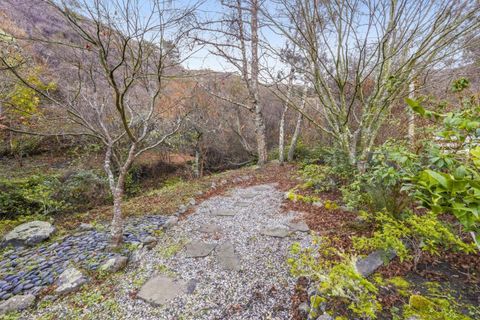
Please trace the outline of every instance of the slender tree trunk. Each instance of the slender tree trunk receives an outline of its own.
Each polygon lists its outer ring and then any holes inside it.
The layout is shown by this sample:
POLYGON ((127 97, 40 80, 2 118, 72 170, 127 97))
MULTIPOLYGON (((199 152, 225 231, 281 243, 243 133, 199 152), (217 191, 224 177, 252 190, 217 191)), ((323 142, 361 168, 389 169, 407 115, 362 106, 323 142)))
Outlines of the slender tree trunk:
POLYGON ((284 162, 285 158, 284 154, 285 148, 285 121, 286 115, 288 108, 288 103, 285 103, 284 109, 283 110, 281 116, 279 127, 279 163, 282 165, 284 162))
POLYGON ((263 107, 259 100, 259 86, 258 81, 259 73, 258 40, 258 11, 259 9, 258 0, 252 0, 251 9, 251 51, 252 55, 251 70, 251 85, 252 105, 255 115, 255 120, 258 160, 258 165, 263 166, 268 160, 266 136, 266 127, 263 112, 263 107))
POLYGON ((111 160, 113 153, 112 141, 111 140, 107 146, 106 154, 105 152, 104 168, 107 174, 110 188, 113 198, 113 216, 111 226, 111 242, 112 246, 118 248, 123 241, 123 224, 122 205, 124 193, 125 181, 126 176, 132 164, 135 157, 136 145, 134 142, 130 147, 127 159, 123 165, 119 170, 118 178, 115 183, 115 177, 112 169, 111 160))
POLYGON ((267 148, 266 135, 266 127, 262 110, 262 108, 258 103, 255 107, 255 125, 256 129, 255 129, 257 145, 258 161, 258 165, 263 166, 268 160, 267 148))
MULTIPOLYGON (((303 123, 303 114, 300 112, 298 112, 297 120, 296 123, 293 135, 291 139, 291 141, 287 157, 287 161, 289 162, 293 161, 294 156, 296 147, 297 144, 300 136, 302 121, 303 123)), ((308 88, 305 84, 304 88, 300 109, 303 110, 305 106, 306 102, 306 97, 308 88)))
POLYGON ((279 128, 279 160, 280 164, 283 164, 285 160, 285 120, 289 105, 292 94, 294 73, 295 72, 294 68, 291 68, 290 72, 287 86, 288 86, 284 108, 282 112, 279 128))
POLYGON ((123 188, 119 186, 113 193, 113 216, 111 228, 111 241, 113 247, 119 247, 123 241, 123 221, 122 210, 123 192, 123 188))
MULTIPOLYGON (((412 146, 415 144, 415 115, 414 111, 410 108, 408 110, 408 137, 409 141, 412 146)), ((415 84, 413 79, 409 85, 409 98, 413 100, 414 96, 415 84)))

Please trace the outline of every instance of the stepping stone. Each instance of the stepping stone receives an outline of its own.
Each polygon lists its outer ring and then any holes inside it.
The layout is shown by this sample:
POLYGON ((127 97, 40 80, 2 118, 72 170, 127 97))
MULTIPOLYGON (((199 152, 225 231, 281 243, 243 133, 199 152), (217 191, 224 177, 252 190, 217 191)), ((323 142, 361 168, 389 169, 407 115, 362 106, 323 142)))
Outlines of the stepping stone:
POLYGON ((237 202, 236 201, 235 206, 238 207, 244 208, 250 206, 251 202, 241 201, 237 202))
POLYGON ((221 231, 221 229, 218 225, 212 224, 206 224, 204 225, 203 225, 197 230, 204 233, 216 233, 221 231))
POLYGON ((228 209, 217 209, 213 214, 217 216, 234 216, 235 214, 236 213, 232 210, 228 209))
POLYGON ((240 196, 245 199, 250 199, 255 198, 258 194, 258 193, 253 191, 249 191, 244 193, 240 196))
POLYGON ((269 191, 273 188, 272 187, 268 185, 257 185, 259 186, 254 186, 253 189, 254 190, 258 192, 269 191))
POLYGON ((294 222, 290 221, 287 225, 292 231, 297 232, 309 232, 310 230, 308 226, 304 221, 294 222))
POLYGON ((235 254, 234 248, 232 243, 227 241, 219 246, 217 249, 217 257, 219 262, 225 269, 230 270, 239 271, 240 269, 240 261, 239 257, 235 254))
POLYGON ((260 230, 260 233, 266 236, 276 237, 280 238, 284 238, 288 236, 290 232, 290 231, 287 227, 283 226, 275 226, 273 227, 268 227, 260 230))
POLYGON ((200 241, 194 241, 186 245, 186 256, 190 258, 203 257, 207 256, 214 250, 216 246, 215 244, 211 244, 200 241))
POLYGON ((183 281, 173 279, 169 277, 163 276, 155 276, 147 281, 141 288, 137 296, 141 299, 148 303, 152 304, 154 306, 160 306, 165 304, 178 296, 187 292, 187 283, 183 281))

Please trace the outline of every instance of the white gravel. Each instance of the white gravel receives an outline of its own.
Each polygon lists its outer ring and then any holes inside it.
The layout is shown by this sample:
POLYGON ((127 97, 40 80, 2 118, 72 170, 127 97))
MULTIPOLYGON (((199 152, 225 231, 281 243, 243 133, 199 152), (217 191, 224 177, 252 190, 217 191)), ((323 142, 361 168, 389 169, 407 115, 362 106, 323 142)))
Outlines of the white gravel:
POLYGON ((304 244, 309 243, 309 234, 300 232, 292 233, 289 237, 281 238, 265 236, 259 232, 264 228, 287 224, 296 214, 282 214, 280 207, 284 195, 272 185, 262 185, 243 189, 233 189, 228 195, 210 198, 196 207, 195 212, 161 235, 157 246, 142 257, 135 268, 129 268, 117 283, 114 298, 118 304, 119 309, 115 319, 196 319, 290 319, 291 299, 296 280, 289 275, 289 268, 286 262, 289 246, 297 240, 304 244), (157 308, 133 297, 130 293, 155 274, 165 274, 189 283, 196 283, 195 290, 191 293, 179 296, 166 305, 157 308), (203 258, 186 258, 184 244, 195 240, 201 240, 208 243, 219 244, 230 240, 241 262, 240 271, 228 271, 218 262, 215 250, 208 256, 203 258), (202 225, 210 223, 220 226, 221 231, 217 233, 205 233, 198 230, 202 225), (217 209, 230 209, 236 212, 235 216, 217 216, 213 214, 217 209))

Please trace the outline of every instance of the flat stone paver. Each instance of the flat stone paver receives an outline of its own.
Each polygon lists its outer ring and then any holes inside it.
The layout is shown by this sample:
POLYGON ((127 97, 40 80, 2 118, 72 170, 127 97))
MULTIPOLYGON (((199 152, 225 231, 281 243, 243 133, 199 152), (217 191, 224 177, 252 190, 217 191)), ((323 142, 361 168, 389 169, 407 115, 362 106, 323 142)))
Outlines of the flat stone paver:
POLYGON ((228 270, 239 271, 241 268, 240 262, 240 258, 235 254, 234 246, 231 242, 227 241, 218 246, 216 250, 217 252, 217 257, 219 262, 224 268, 228 270))
POLYGON ((213 212, 213 215, 218 216, 235 216, 235 211, 228 209, 220 209, 213 212))
POLYGON ((284 238, 288 236, 290 234, 290 230, 287 227, 283 226, 275 226, 273 227, 267 227, 260 230, 260 233, 266 236, 276 237, 280 238, 284 238))
POLYGON ((141 288, 138 293, 137 297, 155 306, 160 306, 165 304, 176 297, 187 292, 187 288, 188 286, 186 282, 180 280, 176 280, 169 277, 163 276, 155 276, 147 281, 141 288))
POLYGON ((204 224, 206 225, 202 225, 198 230, 199 232, 208 233, 217 233, 221 231, 221 227, 215 224, 204 224))
POLYGON ((215 248, 216 246, 215 244, 211 244, 200 241, 192 241, 192 242, 186 245, 186 256, 190 258, 205 257, 209 255, 215 248))
POLYGON ((246 201, 239 201, 235 203, 235 207, 245 208, 246 207, 250 206, 251 203, 246 201))

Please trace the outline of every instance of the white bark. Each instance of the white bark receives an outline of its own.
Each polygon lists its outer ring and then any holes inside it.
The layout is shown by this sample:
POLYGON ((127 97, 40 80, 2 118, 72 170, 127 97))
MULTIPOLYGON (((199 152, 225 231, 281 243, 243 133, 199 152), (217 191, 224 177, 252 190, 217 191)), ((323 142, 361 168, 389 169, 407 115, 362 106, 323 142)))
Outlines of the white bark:
POLYGON ((308 87, 305 84, 300 107, 300 109, 302 112, 298 112, 298 114, 294 132, 292 136, 290 145, 287 157, 287 161, 289 162, 293 161, 294 156, 296 147, 297 144, 300 136, 301 131, 301 127, 303 120, 303 111, 305 107, 308 87))
MULTIPOLYGON (((412 146, 415 144, 415 112, 410 108, 408 108, 408 137, 409 141, 412 146)), ((409 85, 409 97, 410 99, 414 99, 415 84, 412 80, 409 85)))

